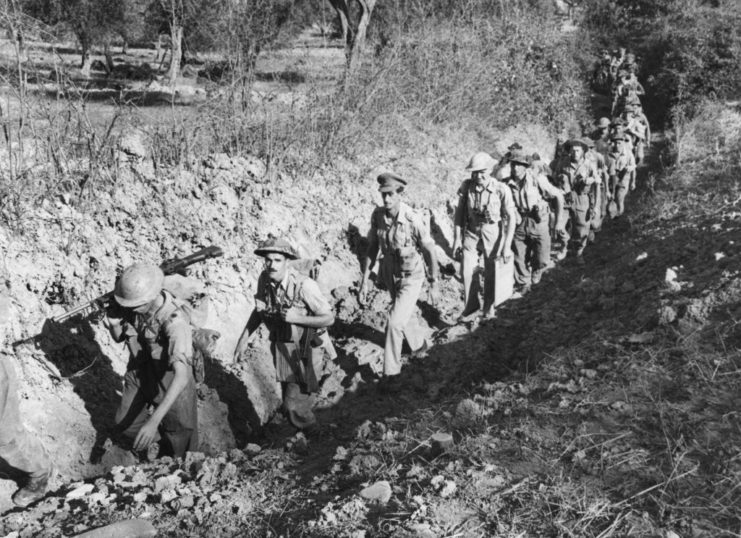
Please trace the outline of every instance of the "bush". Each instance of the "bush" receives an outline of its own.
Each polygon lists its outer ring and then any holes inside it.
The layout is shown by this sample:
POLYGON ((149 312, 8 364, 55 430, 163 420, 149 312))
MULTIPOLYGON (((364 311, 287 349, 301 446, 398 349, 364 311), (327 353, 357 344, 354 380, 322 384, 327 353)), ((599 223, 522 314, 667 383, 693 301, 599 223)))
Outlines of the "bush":
POLYGON ((372 133, 374 124, 385 122, 386 134, 389 119, 395 117, 436 124, 451 123, 499 128, 531 122, 544 124, 558 130, 580 110, 587 110, 584 77, 586 63, 578 37, 570 38, 561 33, 557 19, 538 9, 504 17, 492 16, 491 11, 476 11, 469 6, 489 4, 481 1, 465 3, 471 9, 462 11, 459 3, 446 9, 413 12, 392 22, 386 38, 373 60, 350 86, 354 97, 346 104, 365 134, 372 133))

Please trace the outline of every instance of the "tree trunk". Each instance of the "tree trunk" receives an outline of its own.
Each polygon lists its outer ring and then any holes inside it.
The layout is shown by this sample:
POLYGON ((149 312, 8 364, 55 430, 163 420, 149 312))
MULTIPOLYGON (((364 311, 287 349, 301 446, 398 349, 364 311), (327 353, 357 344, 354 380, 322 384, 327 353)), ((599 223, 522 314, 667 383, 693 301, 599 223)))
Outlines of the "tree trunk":
POLYGON ((362 59, 362 55, 364 50, 367 30, 371 18, 372 12, 376 4, 376 0, 357 0, 360 6, 360 15, 350 51, 348 69, 350 73, 354 73, 360 66, 362 59))
POLYGON ((337 15, 340 25, 343 43, 345 44, 347 57, 349 58, 349 52, 351 48, 354 34, 350 25, 349 7, 347 1, 348 0, 329 0, 337 15))
POLYGON ((81 72, 81 76, 88 78, 90 77, 90 72, 92 60, 90 52, 90 43, 89 39, 87 35, 84 34, 79 36, 79 38, 81 49, 81 62, 80 66, 81 72))
POLYGON ((112 55, 110 48, 110 42, 106 40, 104 47, 104 53, 107 75, 110 75, 113 70, 114 66, 112 55))
POLYGON ((173 86, 180 72, 182 52, 183 27, 177 22, 173 21, 171 28, 171 52, 170 65, 168 75, 169 84, 173 86))

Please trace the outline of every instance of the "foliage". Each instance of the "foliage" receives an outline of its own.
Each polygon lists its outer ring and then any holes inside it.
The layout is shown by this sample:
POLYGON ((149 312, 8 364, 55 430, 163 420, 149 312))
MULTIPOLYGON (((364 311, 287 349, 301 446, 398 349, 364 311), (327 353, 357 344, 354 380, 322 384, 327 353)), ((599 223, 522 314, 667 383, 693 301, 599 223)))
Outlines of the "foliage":
POLYGON ((526 13, 493 18, 485 7, 492 3, 483 1, 469 3, 469 10, 462 9, 461 4, 439 1, 440 10, 410 1, 408 11, 397 13, 392 20, 385 11, 386 39, 377 50, 375 62, 357 81, 357 98, 353 103, 359 114, 369 110, 368 119, 383 114, 407 114, 440 123, 462 121, 499 127, 531 121, 558 127, 585 103, 582 76, 585 60, 579 42, 561 34, 557 19, 545 16, 537 7, 526 13))
POLYGON ((125 10, 128 3, 115 0, 26 0, 22 5, 23 10, 27 14, 51 25, 60 25, 64 28, 69 28, 79 39, 84 48, 94 43, 99 41, 108 33, 113 32, 115 27, 125 20, 125 10))
POLYGON ((640 68, 639 77, 646 81, 647 98, 644 103, 656 122, 664 122, 678 115, 690 117, 703 97, 732 98, 741 91, 741 6, 737 2, 722 0, 660 0, 655 2, 646 0, 596 0, 585 13, 584 24, 601 37, 603 46, 613 48, 617 43, 638 52, 640 68))

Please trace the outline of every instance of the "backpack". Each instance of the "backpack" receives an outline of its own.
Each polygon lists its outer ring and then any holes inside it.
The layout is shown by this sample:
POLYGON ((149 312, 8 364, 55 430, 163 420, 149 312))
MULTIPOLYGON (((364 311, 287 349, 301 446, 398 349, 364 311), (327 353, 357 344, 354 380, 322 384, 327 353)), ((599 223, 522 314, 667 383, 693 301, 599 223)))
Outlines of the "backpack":
POLYGON ((206 323, 208 299, 205 295, 205 288, 202 283, 194 279, 177 274, 166 275, 163 287, 174 297, 178 310, 182 311, 189 319, 192 331, 193 353, 193 362, 192 366, 194 379, 197 384, 202 383, 205 379, 205 359, 215 360, 215 349, 220 336, 220 332, 202 327, 206 323))

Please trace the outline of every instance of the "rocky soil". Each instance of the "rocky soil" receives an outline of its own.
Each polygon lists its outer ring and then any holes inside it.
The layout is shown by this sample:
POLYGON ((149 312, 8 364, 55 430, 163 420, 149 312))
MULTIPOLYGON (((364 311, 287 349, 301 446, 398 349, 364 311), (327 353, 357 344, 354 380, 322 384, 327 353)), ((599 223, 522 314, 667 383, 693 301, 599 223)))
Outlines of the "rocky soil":
MULTIPOLYGON (((450 258, 452 206, 467 158, 478 143, 472 134, 451 131, 419 134, 420 155, 368 155, 357 162, 339 162, 309 178, 271 173, 260 160, 213 155, 190 170, 153 171, 145 133, 135 132, 121 142, 118 187, 81 212, 65 197, 28 211, 32 231, 22 236, 0 229, 6 289, 0 298, 0 317, 7 342, 42 332, 36 342, 18 346, 13 357, 23 380, 23 420, 51 451, 60 474, 46 498, 23 513, 9 508, 14 481, 0 480, 0 534, 11 537, 72 536, 115 522, 134 518, 150 522, 161 536, 731 536, 740 535, 741 431, 739 424, 741 284, 739 279, 741 236, 737 153, 706 155, 680 169, 660 171, 657 152, 640 174, 641 189, 631 196, 631 212, 621 220, 608 223, 580 266, 568 260, 547 273, 542 283, 524 298, 506 303, 495 321, 453 325, 461 286, 450 258), (202 447, 183 461, 163 459, 141 465, 105 449, 127 356, 91 317, 55 326, 44 319, 109 290, 117 271, 136 260, 155 262, 211 244, 224 248, 225 256, 194 268, 193 275, 205 283, 211 303, 208 325, 223 334, 199 395, 202 447), (287 236, 323 263, 319 283, 337 307, 338 320, 331 332, 339 351, 338 363, 326 365, 317 430, 300 435, 274 415, 278 402, 265 336, 237 362, 231 354, 249 313, 260 263, 251 253, 257 242, 271 234, 287 236), (387 396, 376 389, 386 295, 375 294, 370 309, 360 310, 351 290, 360 275, 358 259, 377 197, 373 177, 387 167, 414 179, 407 199, 426 210, 446 273, 443 304, 438 312, 422 296, 418 320, 435 344, 426 357, 409 361, 403 372, 405 391, 387 396)), ((555 139, 534 125, 491 134, 500 152, 514 141, 549 156, 555 139)))

